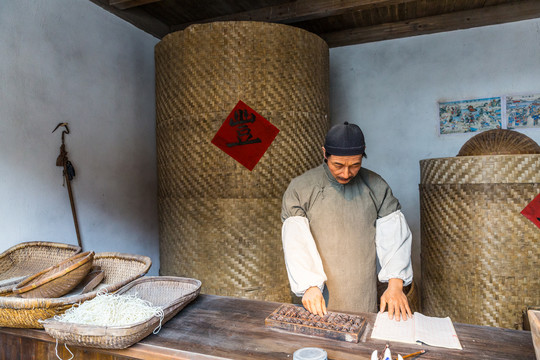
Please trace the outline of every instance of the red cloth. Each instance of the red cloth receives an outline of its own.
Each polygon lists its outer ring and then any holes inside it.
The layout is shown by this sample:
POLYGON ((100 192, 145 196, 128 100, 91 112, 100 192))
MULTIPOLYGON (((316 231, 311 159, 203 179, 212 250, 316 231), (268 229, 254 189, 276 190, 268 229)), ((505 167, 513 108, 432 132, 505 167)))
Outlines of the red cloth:
POLYGON ((540 228, 540 194, 534 198, 521 212, 522 216, 523 215, 530 220, 537 226, 540 228))
POLYGON ((211 142, 251 171, 260 160, 279 132, 279 129, 243 102, 239 101, 235 107, 228 116, 214 137, 211 142))

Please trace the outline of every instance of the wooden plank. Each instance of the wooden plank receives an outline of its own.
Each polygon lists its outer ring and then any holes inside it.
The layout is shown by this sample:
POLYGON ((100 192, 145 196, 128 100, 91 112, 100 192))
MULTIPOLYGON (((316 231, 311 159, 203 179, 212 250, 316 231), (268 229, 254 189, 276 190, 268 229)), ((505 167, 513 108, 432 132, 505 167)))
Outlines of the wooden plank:
MULTIPOLYGON (((369 359, 372 350, 384 348, 386 342, 369 338, 376 315, 371 313, 360 314, 368 320, 368 327, 358 344, 272 330, 264 327, 264 319, 281 304, 267 302, 203 295, 165 325, 166 329, 157 335, 146 338, 140 343, 160 345, 170 348, 179 348, 196 352, 237 359, 283 359, 289 357, 298 348, 316 345, 327 350, 330 359, 336 360, 352 360, 369 359)), ((515 358, 526 359, 535 359, 530 332, 460 324, 454 324, 464 350, 457 350, 427 347, 429 354, 422 355, 422 360, 439 359, 460 359, 475 360, 481 358, 502 360, 515 358)), ((411 353, 420 349, 417 345, 391 343, 392 350, 404 354, 411 353)))
MULTIPOLYGON (((220 359, 259 360, 291 359, 294 351, 303 347, 315 346, 325 349, 332 360, 369 360, 372 350, 382 350, 387 342, 370 338, 371 333, 376 314, 368 313, 359 314, 367 319, 368 325, 359 343, 353 343, 285 332, 271 329, 264 326, 264 319, 282 304, 209 295, 200 295, 197 299, 186 307, 176 316, 165 324, 157 335, 151 335, 128 349, 120 350, 111 350, 69 347, 77 352, 76 359, 149 359, 162 360, 185 359, 197 360, 220 359), (78 356, 84 353, 86 357, 78 356)), ((534 360, 535 356, 530 332, 481 326, 454 324, 464 350, 447 349, 391 342, 390 344, 393 354, 408 354, 423 348, 428 350, 426 354, 422 355, 421 360, 451 359, 470 360, 485 359, 496 360, 519 359, 534 360)), ((8 359, 21 358, 18 353, 11 350, 12 346, 19 346, 9 337, 24 338, 46 343, 49 347, 45 354, 38 348, 33 351, 43 354, 44 358, 55 359, 54 352, 55 341, 42 330, 0 328, 0 352, 16 355, 8 359)), ((38 358, 27 352, 25 359, 38 358)))
POLYGON ((190 22, 171 26, 171 31, 177 31, 182 30, 190 25, 198 23, 205 23, 217 21, 256 21, 275 22, 287 24, 293 24, 297 22, 323 18, 333 16, 342 15, 347 13, 405 3, 419 1, 417 0, 343 0, 339 1, 331 0, 298 0, 296 1, 282 4, 218 17, 211 18, 200 21, 190 22))
POLYGON ((0 352, 0 360, 10 360, 20 358, 21 346, 21 338, 15 337, 0 333, 0 344, 3 346, 0 346, 1 351, 0 352))
POLYGON ((353 29, 327 33, 319 35, 328 43, 329 47, 336 47, 364 43, 400 38, 471 28, 536 18, 540 18, 540 1, 534 0, 516 2, 470 10, 398 22, 365 27, 358 27, 353 29))
POLYGON ((157 2, 162 0, 109 0, 109 5, 121 10, 123 10, 135 7, 141 6, 146 4, 153 3, 157 2))
POLYGON ((120 10, 112 6, 110 6, 108 0, 89 0, 109 12, 130 23, 140 29, 152 35, 157 38, 161 39, 170 32, 170 27, 147 13, 141 9, 136 8, 125 10, 120 10))

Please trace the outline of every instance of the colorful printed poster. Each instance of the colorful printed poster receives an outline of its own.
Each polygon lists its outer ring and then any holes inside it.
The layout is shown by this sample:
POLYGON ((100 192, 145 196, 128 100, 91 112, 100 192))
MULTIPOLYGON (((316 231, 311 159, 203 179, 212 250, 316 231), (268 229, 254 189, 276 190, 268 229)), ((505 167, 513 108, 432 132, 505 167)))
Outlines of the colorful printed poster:
POLYGON ((260 160, 279 132, 279 129, 243 102, 239 101, 223 123, 211 142, 251 171, 260 160))
POLYGON ((509 129, 534 128, 540 128, 540 94, 533 94, 531 95, 517 95, 507 96, 506 101, 507 127, 509 129))
POLYGON ((491 98, 455 101, 449 102, 439 102, 440 134, 479 132, 481 131, 501 128, 502 117, 501 114, 501 97, 495 97, 491 98))

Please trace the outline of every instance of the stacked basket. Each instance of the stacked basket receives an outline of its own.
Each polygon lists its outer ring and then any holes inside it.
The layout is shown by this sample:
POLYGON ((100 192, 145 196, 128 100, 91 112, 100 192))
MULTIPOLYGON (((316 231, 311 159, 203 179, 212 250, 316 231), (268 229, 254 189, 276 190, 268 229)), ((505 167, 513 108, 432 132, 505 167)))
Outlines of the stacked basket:
POLYGON ((39 321, 61 314, 74 305, 94 298, 99 291, 113 292, 147 273, 151 265, 151 259, 145 256, 117 253, 96 253, 90 252, 77 254, 81 249, 75 246, 57 243, 39 242, 30 242, 17 245, 0 254, 0 279, 4 284, 0 289, 3 296, 0 296, 0 327, 33 328, 44 328, 39 321), (104 274, 103 282, 95 290, 84 293, 72 291, 91 269, 92 265, 101 268, 104 274))
POLYGON ((457 322, 522 329, 522 311, 529 306, 540 304, 540 279, 538 271, 540 267, 540 229, 519 213, 540 193, 540 146, 524 135, 510 130, 492 130, 474 137, 462 147, 458 157, 420 160, 421 175, 420 194, 422 242, 422 304, 424 313, 434 316, 449 316, 457 322))

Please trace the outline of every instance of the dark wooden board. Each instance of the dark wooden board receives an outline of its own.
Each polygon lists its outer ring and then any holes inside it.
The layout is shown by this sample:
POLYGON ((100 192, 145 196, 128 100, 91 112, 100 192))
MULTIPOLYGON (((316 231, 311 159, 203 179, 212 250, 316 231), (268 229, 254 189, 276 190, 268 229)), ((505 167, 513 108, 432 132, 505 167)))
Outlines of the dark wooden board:
MULTIPOLYGON (((292 359, 293 352, 304 347, 319 347, 327 351, 329 360, 370 360, 371 351, 384 349, 386 342, 369 338, 377 314, 367 313, 357 314, 366 318, 367 326, 359 342, 354 343, 319 337, 309 336, 274 330, 263 325, 266 319, 281 303, 259 301, 209 295, 201 295, 176 316, 166 323, 157 335, 151 335, 129 348, 122 350, 105 350, 70 347, 71 351, 76 350, 86 355, 85 359, 106 359, 105 354, 112 355, 114 359, 121 358, 163 360, 182 359, 198 360, 219 359, 259 360, 292 359)), ((493 360, 521 359, 535 360, 531 332, 455 323, 455 329, 464 350, 459 350, 390 342, 390 347, 394 356, 398 354, 407 354, 426 349, 427 353, 421 356, 419 360, 451 359, 470 360, 488 359, 493 360)), ((0 328, 0 351, 10 355, 10 359, 57 359, 54 353, 55 341, 42 330, 0 328), (48 345, 46 354, 37 353, 46 347, 29 347, 28 342, 41 342, 48 345), (25 339, 25 344, 14 350, 20 343, 19 337, 25 339)))

